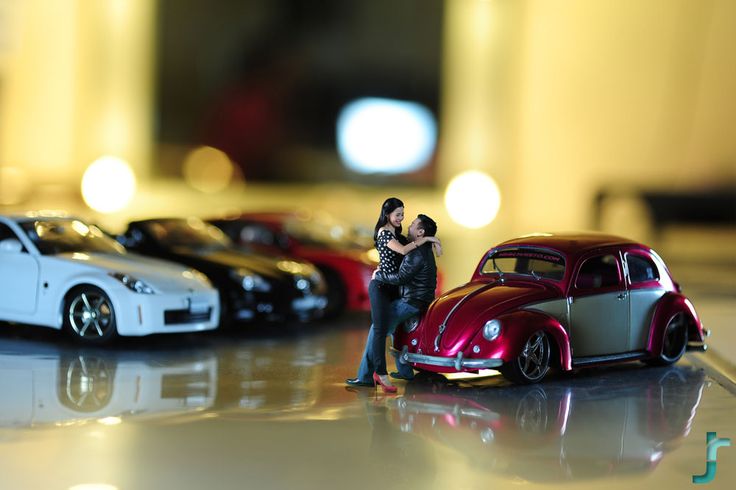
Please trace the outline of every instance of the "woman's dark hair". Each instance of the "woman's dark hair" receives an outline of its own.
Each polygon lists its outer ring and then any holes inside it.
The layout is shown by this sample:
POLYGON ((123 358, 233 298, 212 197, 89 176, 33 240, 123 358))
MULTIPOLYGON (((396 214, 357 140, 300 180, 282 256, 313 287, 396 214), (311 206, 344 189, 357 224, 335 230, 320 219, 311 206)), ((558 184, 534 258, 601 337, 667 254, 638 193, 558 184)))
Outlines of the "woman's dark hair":
MULTIPOLYGON (((374 241, 377 240, 377 236, 380 228, 381 228, 387 224, 389 220, 389 215, 399 207, 404 207, 404 203, 400 199, 393 197, 386 199, 382 205, 380 214, 374 230, 374 241)), ((396 230, 396 235, 397 237, 402 233, 402 228, 400 225, 396 230)))

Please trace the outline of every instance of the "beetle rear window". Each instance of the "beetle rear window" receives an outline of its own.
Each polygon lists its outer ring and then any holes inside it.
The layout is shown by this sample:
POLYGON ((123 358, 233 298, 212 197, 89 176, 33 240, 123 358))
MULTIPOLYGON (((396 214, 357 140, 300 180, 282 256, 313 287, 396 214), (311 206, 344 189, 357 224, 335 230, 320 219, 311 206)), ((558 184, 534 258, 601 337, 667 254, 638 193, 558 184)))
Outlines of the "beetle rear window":
POLYGON ((565 262, 563 257, 545 250, 509 249, 495 252, 488 257, 481 268, 481 273, 486 274, 517 274, 528 275, 537 278, 560 280, 564 277, 565 267, 565 262))

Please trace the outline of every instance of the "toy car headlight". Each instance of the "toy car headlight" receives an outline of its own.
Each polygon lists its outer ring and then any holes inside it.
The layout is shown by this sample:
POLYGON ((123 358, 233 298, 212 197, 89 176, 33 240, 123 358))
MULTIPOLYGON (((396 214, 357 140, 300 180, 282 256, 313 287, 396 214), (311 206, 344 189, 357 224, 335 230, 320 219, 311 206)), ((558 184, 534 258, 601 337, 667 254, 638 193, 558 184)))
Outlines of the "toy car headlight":
POLYGON ((137 293, 144 294, 154 294, 153 288, 143 281, 136 278, 127 274, 119 273, 110 273, 109 275, 114 278, 118 280, 122 283, 129 289, 137 293))
POLYGON ((244 269, 239 269, 232 273, 233 277, 240 282, 245 291, 267 292, 271 290, 271 284, 259 275, 244 269))
POLYGON ((404 326, 404 330, 408 333, 414 332, 413 331, 417 328, 419 324, 419 320, 420 320, 418 316, 415 316, 405 321, 404 326))
POLYGON ((494 319, 485 323, 483 327, 482 334, 485 339, 489 341, 493 341, 500 335, 501 331, 501 324, 499 320, 494 319))

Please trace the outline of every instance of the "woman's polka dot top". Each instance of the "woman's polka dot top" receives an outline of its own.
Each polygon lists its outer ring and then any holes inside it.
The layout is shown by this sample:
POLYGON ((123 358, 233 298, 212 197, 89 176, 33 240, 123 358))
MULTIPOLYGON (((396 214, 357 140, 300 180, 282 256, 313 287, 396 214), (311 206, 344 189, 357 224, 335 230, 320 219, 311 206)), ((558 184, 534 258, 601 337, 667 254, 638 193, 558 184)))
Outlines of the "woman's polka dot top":
POLYGON ((380 264, 380 269, 387 273, 398 273, 403 256, 389 248, 388 243, 396 237, 388 230, 383 229, 378 232, 376 243, 376 248, 379 254, 380 264))

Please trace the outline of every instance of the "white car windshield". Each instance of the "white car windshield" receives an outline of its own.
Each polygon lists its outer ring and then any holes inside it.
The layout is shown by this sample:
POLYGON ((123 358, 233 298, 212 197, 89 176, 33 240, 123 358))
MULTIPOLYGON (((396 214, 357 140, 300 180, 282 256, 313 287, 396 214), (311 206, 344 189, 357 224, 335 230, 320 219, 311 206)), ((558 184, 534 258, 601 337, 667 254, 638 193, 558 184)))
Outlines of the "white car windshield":
POLYGON ((88 225, 78 220, 39 220, 20 223, 21 227, 43 255, 52 255, 73 252, 91 252, 115 254, 125 254, 124 247, 103 233, 100 229, 93 225, 88 225))
POLYGON ((565 267, 565 261, 563 257, 556 253, 544 249, 522 248, 497 250, 488 257, 481 268, 482 274, 515 274, 528 275, 538 279, 543 278, 547 279, 560 280, 564 277, 565 267))

